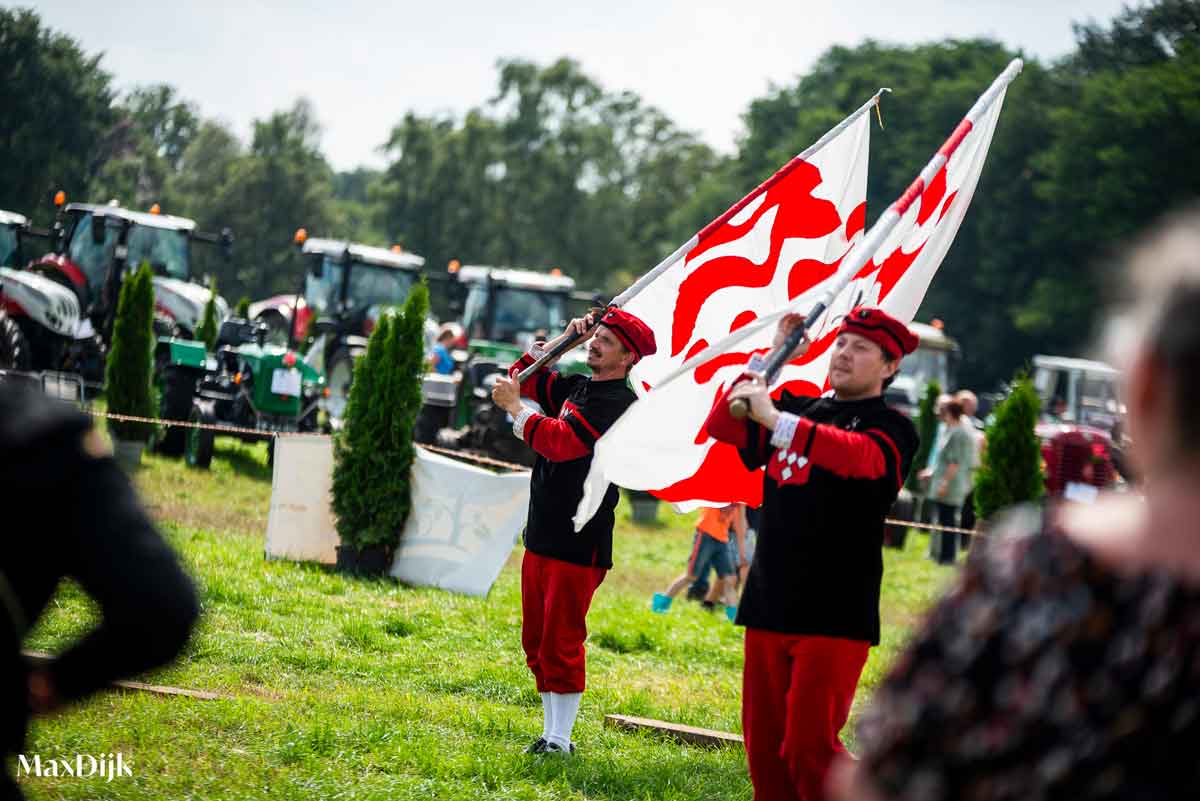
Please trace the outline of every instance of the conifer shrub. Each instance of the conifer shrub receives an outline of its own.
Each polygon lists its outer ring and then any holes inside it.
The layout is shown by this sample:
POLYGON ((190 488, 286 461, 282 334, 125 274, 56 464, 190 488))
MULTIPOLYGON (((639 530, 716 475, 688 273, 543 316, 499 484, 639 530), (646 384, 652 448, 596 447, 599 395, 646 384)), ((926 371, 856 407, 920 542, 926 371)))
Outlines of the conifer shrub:
POLYGON ((203 342, 207 350, 211 351, 215 349, 218 333, 218 326, 216 305, 217 291, 217 286, 215 278, 209 281, 210 297, 203 311, 202 320, 195 333, 196 339, 203 342))
POLYGON ((334 437, 333 506, 339 538, 343 546, 362 550, 379 547, 394 551, 411 510, 411 468, 416 455, 413 439, 414 425, 422 403, 422 383, 426 368, 423 331, 429 301, 428 290, 423 282, 414 288, 400 313, 383 313, 370 338, 366 352, 356 363, 347 404, 344 427, 334 437))
POLYGON ((924 493, 917 475, 925 467, 932 449, 937 424, 936 401, 941 392, 940 384, 935 380, 927 382, 919 407, 916 427, 920 439, 918 449, 915 453, 906 485, 910 492, 920 495, 924 493))
POLYGON ((239 300, 236 305, 234 316, 243 319, 248 319, 249 309, 251 302, 249 296, 242 296, 239 300))
MULTIPOLYGON (((106 361, 106 391, 108 411, 117 414, 151 418, 156 417, 152 383, 154 338, 153 334, 154 292, 151 267, 144 261, 138 270, 123 281, 120 291, 111 344, 106 361)), ((115 439, 127 441, 147 441, 153 432, 153 423, 114 420, 109 421, 109 429, 115 439)))
POLYGON ((996 408, 993 421, 986 430, 986 447, 983 460, 974 482, 974 501, 977 518, 985 521, 1002 508, 1039 499, 1044 494, 1044 477, 1042 472, 1040 446, 1035 430, 1038 419, 1040 400, 1028 376, 1022 373, 1017 376, 1010 394, 996 408))

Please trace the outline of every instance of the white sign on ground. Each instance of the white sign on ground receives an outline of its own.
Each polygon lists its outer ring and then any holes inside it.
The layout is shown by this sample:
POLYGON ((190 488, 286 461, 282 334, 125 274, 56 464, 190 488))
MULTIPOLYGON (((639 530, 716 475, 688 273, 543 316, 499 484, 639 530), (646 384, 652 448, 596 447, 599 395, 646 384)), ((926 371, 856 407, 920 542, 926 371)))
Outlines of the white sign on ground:
MULTIPOLYGON (((499 474, 418 448, 412 475, 413 509, 405 528, 390 574, 414 586, 430 586, 472 595, 485 595, 499 574, 525 523, 529 494, 529 473, 499 474)), ((330 506, 332 443, 324 436, 278 437, 267 535, 266 556, 334 564, 338 539, 330 506)))

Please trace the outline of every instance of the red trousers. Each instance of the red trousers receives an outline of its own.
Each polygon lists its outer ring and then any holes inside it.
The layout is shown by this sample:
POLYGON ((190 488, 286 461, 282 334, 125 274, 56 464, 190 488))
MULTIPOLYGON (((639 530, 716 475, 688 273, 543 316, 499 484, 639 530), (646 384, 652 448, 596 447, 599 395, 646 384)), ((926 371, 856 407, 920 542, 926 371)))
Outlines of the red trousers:
POLYGON ((755 801, 822 801, 825 777, 837 753, 846 753, 838 734, 847 720, 859 677, 866 662, 869 646, 867 642, 820 636, 788 635, 752 628, 746 628, 743 694, 743 732, 755 801))
POLYGON ((573 564, 526 551, 522 563, 522 643, 528 665, 535 678, 538 692, 570 693, 583 692, 585 688, 585 662, 586 617, 593 594, 606 575, 607 569, 573 564))

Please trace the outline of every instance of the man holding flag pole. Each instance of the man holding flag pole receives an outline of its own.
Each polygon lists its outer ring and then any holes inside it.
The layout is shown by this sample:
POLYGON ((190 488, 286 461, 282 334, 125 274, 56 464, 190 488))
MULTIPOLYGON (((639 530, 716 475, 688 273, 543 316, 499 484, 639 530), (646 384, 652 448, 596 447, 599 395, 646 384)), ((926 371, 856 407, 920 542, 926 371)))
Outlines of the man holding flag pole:
MULTIPOLYGON (((880 396, 902 357, 918 344, 906 328, 962 222, 980 176, 1008 85, 1023 67, 1016 58, 982 95, 919 175, 854 246, 832 260, 782 261, 784 251, 773 246, 765 261, 748 236, 723 251, 777 272, 790 266, 788 299, 762 315, 740 315, 729 328, 709 327, 711 340, 690 333, 700 318, 679 311, 696 306, 687 296, 688 282, 702 269, 689 264, 674 305, 672 352, 682 362, 663 373, 597 443, 584 498, 573 520, 577 528, 589 520, 598 495, 589 488, 615 482, 630 489, 651 490, 676 502, 691 498, 706 504, 752 501, 743 484, 694 480, 715 464, 728 473, 728 448, 740 469, 763 464, 760 537, 738 620, 747 627, 742 723, 756 801, 822 799, 825 773, 841 745, 838 739, 870 644, 877 642, 883 520, 908 470, 917 439, 911 424, 885 406, 880 396), (695 407, 696 387, 720 386, 713 403, 695 407), (773 345, 764 348, 770 327, 777 329, 773 345), (804 309, 803 319, 789 312, 804 309)), ((849 222, 843 242, 852 239, 849 222)))

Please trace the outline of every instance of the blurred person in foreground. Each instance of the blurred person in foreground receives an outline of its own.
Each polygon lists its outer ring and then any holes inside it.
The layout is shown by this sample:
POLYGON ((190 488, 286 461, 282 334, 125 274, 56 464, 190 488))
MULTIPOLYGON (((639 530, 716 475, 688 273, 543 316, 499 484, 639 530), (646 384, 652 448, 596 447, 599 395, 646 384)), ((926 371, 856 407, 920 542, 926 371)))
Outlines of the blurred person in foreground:
MULTIPOLYGON (((167 663, 181 651, 199 613, 195 591, 170 547, 164 542, 140 506, 130 483, 108 453, 108 445, 86 417, 67 405, 11 383, 0 383, 0 508, 6 509, 5 542, 0 556, 0 635, 5 641, 0 656, 0 721, 5 755, 21 754, 30 717, 48 714, 113 682, 167 663), (102 618, 84 636, 44 666, 32 667, 21 654, 22 641, 50 602, 61 579, 72 577, 99 606, 102 618)), ((0 799, 21 799, 20 790, 6 772, 0 772, 0 799)), ((90 748, 110 750, 113 733, 98 731, 90 748)))
POLYGON ((1200 420, 1195 404, 1200 385, 1200 208, 1175 218, 1134 252, 1129 271, 1136 302, 1124 322, 1122 364, 1133 458, 1146 480, 1140 493, 1102 495, 1095 503, 1022 507, 994 523, 989 538, 977 544, 955 585, 935 608, 879 686, 859 724, 860 763, 841 762, 832 774, 831 791, 840 799, 1180 799, 1200 796, 1200 477, 1200 420))

